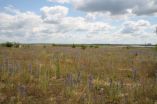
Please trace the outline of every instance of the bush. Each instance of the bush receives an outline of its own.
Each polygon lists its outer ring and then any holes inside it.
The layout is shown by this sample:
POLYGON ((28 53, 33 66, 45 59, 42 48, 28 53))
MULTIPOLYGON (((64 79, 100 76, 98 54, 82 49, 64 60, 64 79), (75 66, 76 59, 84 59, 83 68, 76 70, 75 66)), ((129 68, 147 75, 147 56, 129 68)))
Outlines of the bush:
POLYGON ((52 46, 56 46, 56 44, 52 44, 52 46))
POLYGON ((155 45, 155 49, 157 52, 157 45, 155 45))
POLYGON ((75 43, 74 45, 73 43, 72 48, 76 48, 75 43))
POLYGON ((46 48, 46 45, 43 45, 43 48, 46 48))
POLYGON ((85 50, 87 48, 84 44, 83 46, 82 44, 81 49, 85 50))
POLYGON ((90 45, 90 48, 93 48, 93 45, 90 45))
POLYGON ((13 47, 15 45, 11 42, 7 42, 3 44, 2 45, 2 46, 7 47, 13 47))
POLYGON ((99 46, 97 45, 93 46, 96 48, 99 48, 99 46))
POLYGON ((20 44, 15 42, 5 42, 7 43, 3 43, 2 46, 5 47, 12 47, 19 48, 20 46, 20 44))

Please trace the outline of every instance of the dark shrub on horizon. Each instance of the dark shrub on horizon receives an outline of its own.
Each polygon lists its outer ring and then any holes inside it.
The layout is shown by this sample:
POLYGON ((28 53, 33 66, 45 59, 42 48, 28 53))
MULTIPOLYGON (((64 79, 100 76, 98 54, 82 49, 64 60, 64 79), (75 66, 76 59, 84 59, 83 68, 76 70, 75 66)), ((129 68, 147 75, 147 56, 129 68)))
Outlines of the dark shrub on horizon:
POLYGON ((57 45, 53 43, 52 46, 56 46, 57 45))
POLYGON ((72 48, 76 48, 76 45, 74 44, 73 43, 72 48))
POLYGON ((155 46, 155 50, 157 51, 157 43, 155 46))
POLYGON ((87 47, 88 46, 82 45, 81 44, 81 49, 85 50, 87 47))
POLYGON ((19 43, 13 42, 5 42, 7 43, 2 43, 2 46, 5 47, 12 47, 19 48, 21 45, 19 43))
POLYGON ((7 43, 3 43, 2 46, 7 47, 13 47, 14 45, 14 43, 10 42, 5 42, 7 43))
POLYGON ((94 48, 99 48, 99 46, 97 45, 95 45, 94 48))
POLYGON ((93 45, 90 45, 90 48, 93 48, 93 45))

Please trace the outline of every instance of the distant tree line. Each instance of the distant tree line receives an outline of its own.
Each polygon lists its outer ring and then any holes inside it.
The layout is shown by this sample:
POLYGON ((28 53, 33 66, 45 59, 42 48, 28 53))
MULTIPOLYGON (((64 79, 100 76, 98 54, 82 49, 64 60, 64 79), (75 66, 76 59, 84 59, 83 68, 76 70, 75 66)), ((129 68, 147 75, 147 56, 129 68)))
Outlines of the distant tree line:
POLYGON ((2 43, 1 46, 6 47, 13 47, 17 48, 21 47, 21 44, 16 42, 4 42, 6 43, 2 43))

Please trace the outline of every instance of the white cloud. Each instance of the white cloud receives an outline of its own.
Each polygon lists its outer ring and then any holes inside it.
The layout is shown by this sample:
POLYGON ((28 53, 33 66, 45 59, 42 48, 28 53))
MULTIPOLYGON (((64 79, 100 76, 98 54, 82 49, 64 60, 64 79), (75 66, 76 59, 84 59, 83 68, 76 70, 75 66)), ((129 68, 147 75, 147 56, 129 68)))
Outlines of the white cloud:
POLYGON ((72 31, 77 32, 92 33, 94 32, 98 34, 99 33, 103 33, 108 31, 113 27, 109 25, 109 24, 101 22, 95 22, 87 21, 85 18, 81 17, 66 17, 61 23, 60 25, 65 29, 67 30, 65 31, 70 31, 70 32, 72 31))
POLYGON ((83 38, 90 34, 98 34, 96 35, 107 33, 113 27, 108 24, 103 22, 89 21, 88 21, 83 17, 73 17, 67 16, 68 12, 68 8, 61 6, 54 6, 52 7, 45 7, 41 8, 41 12, 42 14, 41 16, 36 14, 32 12, 22 12, 20 11, 17 13, 12 14, 11 12, 0 12, 0 37, 2 37, 6 40, 10 40, 10 37, 12 37, 12 40, 23 42, 33 42, 31 41, 40 42, 45 42, 43 41, 50 42, 60 42, 58 41, 67 42, 62 40, 64 40, 64 39, 68 41, 69 42, 76 42, 74 41, 80 42, 84 40, 85 41, 83 38), (68 39, 68 38, 72 38, 73 39, 68 39), (83 40, 79 40, 82 39, 83 39, 83 40))
POLYGON ((54 2, 63 3, 61 4, 65 3, 69 3, 71 1, 67 0, 47 0, 50 2, 54 2))
POLYGON ((0 13, 0 18, 1 16, 0 23, 0 35, 2 35, 10 37, 19 36, 17 37, 22 37, 27 35, 31 35, 32 29, 32 27, 35 27, 39 25, 41 21, 39 16, 38 16, 31 12, 25 12, 27 13, 22 13, 14 15, 4 13, 0 13))
POLYGON ((56 6, 48 7, 44 6, 46 7, 41 8, 41 15, 30 12, 29 11, 23 12, 17 9, 14 10, 13 7, 6 7, 7 10, 3 12, 0 12, 0 41, 7 41, 30 42, 35 42, 68 43, 135 43, 142 43, 145 41, 140 41, 140 39, 144 40, 147 42, 153 42, 155 43, 156 38, 153 38, 154 35, 146 30, 154 28, 155 25, 151 26, 150 22, 145 20, 129 21, 125 20, 121 27, 119 26, 115 27, 115 26, 103 21, 97 20, 97 18, 101 16, 105 18, 105 15, 100 13, 101 14, 97 13, 86 14, 88 15, 84 17, 76 17, 68 16, 68 12, 69 12, 68 8, 63 6, 56 6), (97 16, 97 14, 101 15, 97 16))
POLYGON ((122 33, 135 34, 141 34, 141 35, 147 30, 145 29, 149 29, 151 26, 149 22, 150 21, 143 20, 140 20, 136 21, 125 21, 125 23, 124 23, 121 31, 122 33))
POLYGON ((61 21, 61 19, 63 19, 68 13, 68 8, 67 8, 63 6, 55 6, 53 7, 45 7, 41 8, 42 15, 42 19, 46 22, 51 23, 55 23, 61 21))

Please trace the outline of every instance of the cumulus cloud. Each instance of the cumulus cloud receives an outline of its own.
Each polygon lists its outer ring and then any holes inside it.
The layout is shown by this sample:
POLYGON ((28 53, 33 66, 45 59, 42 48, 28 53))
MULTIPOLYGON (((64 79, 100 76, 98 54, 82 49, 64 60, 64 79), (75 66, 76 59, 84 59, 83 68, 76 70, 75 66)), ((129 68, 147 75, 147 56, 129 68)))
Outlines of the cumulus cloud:
POLYGON ((61 4, 65 3, 69 3, 71 1, 67 0, 47 0, 50 2, 54 2, 63 3, 61 4))
POLYGON ((56 23, 60 21, 62 20, 60 19, 63 19, 68 13, 68 8, 67 8, 63 6, 56 6, 52 7, 44 7, 40 9, 42 13, 42 18, 45 22, 50 23, 56 23))
POLYGON ((91 33, 95 33, 94 32, 98 34, 99 33, 103 33, 108 31, 113 28, 112 27, 112 26, 106 23, 100 22, 93 21, 95 22, 87 21, 85 18, 81 17, 66 17, 60 24, 60 26, 68 32, 71 32, 72 31, 76 33, 77 32, 91 33))
POLYGON ((73 3, 74 7, 80 10, 90 12, 108 12, 112 15, 119 15, 128 13, 128 10, 131 10, 132 13, 138 15, 148 15, 157 13, 157 5, 156 0, 150 0, 152 1, 148 0, 72 0, 72 5, 73 3))
MULTIPOLYGON (((67 39, 67 40, 68 42, 72 42, 74 43, 75 41, 79 42, 83 41, 86 37, 86 36, 90 34, 94 34, 98 35, 106 33, 113 28, 112 27, 111 25, 107 23, 94 21, 87 21, 86 18, 82 17, 72 17, 67 15, 68 13, 68 8, 67 8, 63 6, 53 6, 51 7, 43 7, 39 10, 41 10, 41 15, 38 15, 32 12, 26 11, 27 12, 22 12, 18 10, 18 12, 14 12, 15 10, 12 11, 15 13, 7 12, 0 12, 0 37, 6 40, 10 40, 10 37, 12 37, 12 40, 23 42, 33 42, 31 41, 40 42, 45 42, 43 41, 50 42, 60 42, 67 39), (81 38, 85 37, 84 38, 84 39, 81 38), (70 39, 67 38, 72 38, 70 39)), ((9 8, 9 7, 7 9, 11 10, 9 8)))
POLYGON ((5 41, 16 41, 14 40, 19 41, 24 41, 28 38, 33 34, 33 29, 39 26, 37 25, 40 25, 41 21, 40 16, 37 15, 32 12, 23 12, 25 13, 19 12, 15 14, 14 9, 12 14, 11 12, 3 13, 1 11, 0 16, 0 38, 2 38, 4 42, 5 41))
POLYGON ((143 20, 139 20, 137 21, 126 21, 123 25, 121 32, 121 33, 125 33, 126 35, 126 33, 131 34, 141 34, 142 35, 147 29, 151 27, 151 26, 149 22, 150 21, 143 20))
MULTIPOLYGON (((0 12, 0 41, 8 41, 29 42, 41 42, 62 43, 141 43, 145 42, 142 40, 155 43, 156 38, 152 38, 155 36, 150 33, 150 29, 154 28, 156 25, 152 26, 150 22, 146 20, 139 20, 135 21, 129 20, 125 20, 123 24, 118 26, 115 26, 106 21, 101 21, 98 17, 104 18, 107 16, 102 13, 97 12, 93 13, 89 13, 85 16, 76 17, 70 16, 69 15, 69 10, 67 7, 61 6, 45 6, 40 9, 41 14, 37 14, 33 12, 28 11, 22 12, 12 6, 8 6, 10 7, 5 7, 5 10, 0 12)), ((112 19, 111 22, 113 22, 112 19)))
POLYGON ((32 27, 35 27, 39 25, 41 20, 40 21, 40 17, 31 12, 27 12, 23 13, 20 13, 19 15, 19 13, 15 15, 3 13, 0 13, 0 18, 1 16, 0 23, 0 35, 2 35, 10 37, 16 37, 14 36, 22 37, 27 35, 31 35, 32 29, 32 27))

